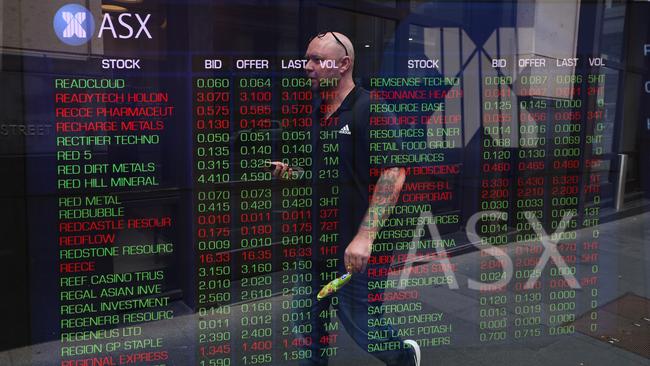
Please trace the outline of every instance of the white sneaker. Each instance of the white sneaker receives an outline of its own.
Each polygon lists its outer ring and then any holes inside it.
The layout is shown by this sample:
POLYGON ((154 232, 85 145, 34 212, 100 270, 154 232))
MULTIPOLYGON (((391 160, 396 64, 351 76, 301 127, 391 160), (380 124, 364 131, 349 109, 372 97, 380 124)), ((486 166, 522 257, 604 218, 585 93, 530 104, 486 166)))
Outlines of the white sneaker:
POLYGON ((408 345, 413 349, 414 353, 415 362, 415 366, 420 366, 421 357, 421 353, 420 348, 416 341, 412 340, 404 340, 404 344, 408 345))

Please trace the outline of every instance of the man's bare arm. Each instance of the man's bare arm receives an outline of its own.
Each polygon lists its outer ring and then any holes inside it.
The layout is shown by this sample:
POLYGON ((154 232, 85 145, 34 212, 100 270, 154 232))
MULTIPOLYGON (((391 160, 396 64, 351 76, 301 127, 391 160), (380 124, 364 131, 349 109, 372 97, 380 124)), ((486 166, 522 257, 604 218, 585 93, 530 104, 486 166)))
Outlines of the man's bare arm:
POLYGON ((390 212, 396 203, 405 180, 406 176, 405 170, 402 168, 395 167, 383 171, 376 184, 370 202, 369 207, 356 235, 346 248, 344 258, 347 271, 359 272, 364 270, 372 250, 372 244, 376 235, 390 215, 390 212))

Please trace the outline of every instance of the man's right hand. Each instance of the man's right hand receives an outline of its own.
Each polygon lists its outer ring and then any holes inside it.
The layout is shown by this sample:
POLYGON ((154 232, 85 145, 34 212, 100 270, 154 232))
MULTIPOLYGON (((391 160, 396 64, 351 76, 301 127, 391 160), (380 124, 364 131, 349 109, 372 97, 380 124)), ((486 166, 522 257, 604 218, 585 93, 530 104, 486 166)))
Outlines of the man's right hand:
POLYGON ((282 162, 276 161, 272 161, 271 163, 270 161, 272 171, 272 175, 277 178, 284 179, 291 179, 293 172, 293 170, 289 165, 282 162))

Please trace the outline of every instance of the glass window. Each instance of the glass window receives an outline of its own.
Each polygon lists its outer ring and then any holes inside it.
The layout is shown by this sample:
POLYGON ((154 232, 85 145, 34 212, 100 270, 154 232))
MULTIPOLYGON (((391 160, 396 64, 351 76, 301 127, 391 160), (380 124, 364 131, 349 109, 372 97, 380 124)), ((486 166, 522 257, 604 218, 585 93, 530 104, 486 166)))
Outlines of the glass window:
POLYGON ((646 365, 648 359, 649 257, 648 218, 650 135, 648 2, 468 1, 407 1, 136 0, 70 1, 10 0, 0 2, 0 154, 0 274, 5 281, 0 317, 6 331, 0 334, 0 365, 186 365, 209 366, 320 364, 353 365, 505 364, 510 365, 646 365), (621 153, 628 156, 627 171, 617 162, 621 153))

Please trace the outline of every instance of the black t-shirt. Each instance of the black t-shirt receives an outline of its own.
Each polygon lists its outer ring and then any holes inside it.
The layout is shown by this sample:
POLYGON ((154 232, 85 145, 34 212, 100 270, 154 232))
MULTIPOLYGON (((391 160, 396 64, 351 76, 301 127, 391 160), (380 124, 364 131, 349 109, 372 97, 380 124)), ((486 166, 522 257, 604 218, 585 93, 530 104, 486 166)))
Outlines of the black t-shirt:
MULTIPOLYGON (((321 192, 326 192, 330 184, 337 184, 340 190, 339 197, 339 231, 342 245, 346 246, 356 233, 369 207, 369 200, 372 194, 372 188, 379 178, 382 169, 398 166, 390 156, 402 154, 399 129, 394 126, 384 126, 378 127, 371 123, 370 100, 370 92, 360 87, 355 87, 346 97, 340 106, 320 128, 317 134, 318 140, 314 168, 315 180, 321 192), (326 165, 327 158, 331 164, 333 156, 331 147, 323 146, 334 141, 338 149, 338 177, 318 177, 318 170, 326 165), (374 145, 371 149, 371 143, 388 142, 388 145, 374 145), (322 136, 330 136, 326 139, 318 138, 322 136)), ((380 117, 380 113, 372 113, 373 117, 380 117)))

